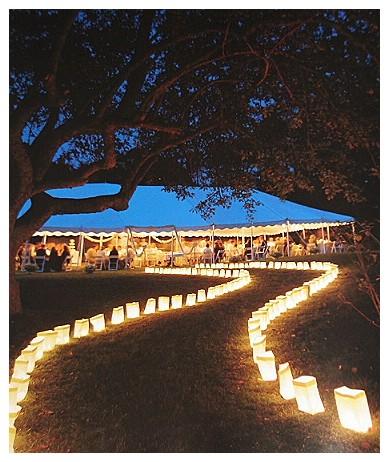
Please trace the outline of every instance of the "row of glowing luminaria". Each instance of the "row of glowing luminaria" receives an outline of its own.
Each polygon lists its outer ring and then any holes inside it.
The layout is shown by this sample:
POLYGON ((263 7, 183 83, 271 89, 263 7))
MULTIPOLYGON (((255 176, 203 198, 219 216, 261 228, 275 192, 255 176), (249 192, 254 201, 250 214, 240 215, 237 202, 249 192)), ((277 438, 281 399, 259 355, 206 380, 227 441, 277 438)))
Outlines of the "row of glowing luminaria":
MULTIPOLYGON (((57 346, 69 343, 70 339, 70 324, 55 327, 51 330, 38 332, 36 336, 22 352, 15 361, 13 374, 9 386, 9 399, 10 403, 9 416, 9 451, 13 452, 16 430, 14 423, 21 409, 20 403, 24 400, 27 394, 31 374, 37 361, 43 358, 45 353, 53 349, 57 346)), ((250 276, 247 270, 241 270, 232 276, 230 272, 224 272, 223 276, 236 278, 225 283, 210 287, 206 290, 201 288, 195 293, 187 294, 184 302, 184 295, 161 296, 156 299, 151 297, 147 301, 143 314, 147 315, 160 311, 166 311, 170 309, 179 309, 186 306, 190 307, 243 287, 250 282, 250 276)), ((92 332, 100 332, 105 330, 106 326, 104 314, 98 314, 88 319, 78 319, 74 323, 72 338, 77 339, 87 336, 92 332)), ((115 325, 123 323, 126 319, 132 319, 140 316, 140 302, 132 302, 112 309, 111 324, 115 325)), ((146 268, 145 273, 158 272, 153 269, 146 268)), ((205 274, 209 276, 217 276, 222 277, 218 271, 218 274, 205 274)), ((201 275, 197 270, 193 274, 201 275)), ((191 272, 184 274, 192 274, 191 272)))
MULTIPOLYGON (((276 371, 275 358, 272 351, 266 351, 266 337, 263 333, 272 321, 287 311, 296 308, 298 304, 325 287, 338 276, 338 266, 330 263, 313 262, 311 269, 324 269, 326 273, 268 302, 261 308, 253 312, 251 317, 248 321, 248 331, 249 339, 253 352, 253 360, 257 364, 262 380, 267 381, 279 381, 279 388, 281 396, 287 400, 296 399, 298 410, 311 414, 324 413, 324 408, 317 385, 316 377, 304 375, 293 379, 289 363, 280 364, 276 371)), ((340 422, 343 427, 359 432, 366 432, 372 428, 372 423, 366 395, 364 390, 353 389, 343 386, 333 390, 340 422)))

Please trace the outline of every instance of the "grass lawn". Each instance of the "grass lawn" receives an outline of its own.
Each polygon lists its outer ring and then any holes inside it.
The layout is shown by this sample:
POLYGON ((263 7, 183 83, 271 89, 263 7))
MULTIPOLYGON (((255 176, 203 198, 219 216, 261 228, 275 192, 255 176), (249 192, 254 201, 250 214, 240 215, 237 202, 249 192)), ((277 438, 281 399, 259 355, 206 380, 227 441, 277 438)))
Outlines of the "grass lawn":
MULTIPOLYGON (((356 290, 351 275, 353 269, 350 265, 343 268, 339 277, 330 287, 277 319, 267 331, 267 349, 272 349, 278 363, 289 361, 295 376, 303 374, 316 376, 326 413, 312 416, 299 412, 295 403, 280 398, 276 382, 260 382, 247 337, 247 320, 252 312, 268 300, 316 276, 317 272, 250 270, 253 282, 245 288, 199 306, 142 317, 71 343, 46 354, 33 373, 28 394, 15 425, 18 429, 14 450, 25 452, 379 452, 379 331, 370 325, 348 306, 340 306, 337 295, 341 291, 354 294, 360 303, 368 303, 356 290), (333 389, 342 385, 366 390, 373 419, 373 431, 362 435, 343 429, 338 422, 333 389)), ((215 284, 214 278, 124 273, 86 274, 81 273, 22 275, 21 279, 26 313, 13 321, 11 328, 11 359, 39 330, 101 312, 110 312, 111 308, 125 302, 139 300, 143 309, 145 300, 152 296, 186 293, 215 284)))

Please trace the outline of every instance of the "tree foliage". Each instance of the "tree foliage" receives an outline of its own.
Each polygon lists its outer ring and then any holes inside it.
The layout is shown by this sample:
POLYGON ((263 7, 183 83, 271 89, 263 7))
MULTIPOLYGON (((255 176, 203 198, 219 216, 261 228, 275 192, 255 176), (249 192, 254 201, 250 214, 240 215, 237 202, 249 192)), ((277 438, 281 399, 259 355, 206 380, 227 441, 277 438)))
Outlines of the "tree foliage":
POLYGON ((227 205, 232 198, 240 199, 249 211, 254 206, 249 192, 258 189, 313 206, 326 208, 360 217, 378 217, 379 131, 379 12, 372 10, 329 11, 323 10, 70 10, 15 10, 10 12, 10 130, 11 202, 10 227, 18 238, 25 238, 54 214, 93 212, 110 208, 123 211, 138 184, 163 184, 176 191, 180 198, 190 194, 189 186, 212 187, 211 196, 197 207, 206 216, 216 204, 227 205), (100 181, 121 184, 118 194, 85 199, 61 199, 53 197, 46 191, 100 181), (32 205, 24 215, 17 219, 18 211, 29 198, 32 205))

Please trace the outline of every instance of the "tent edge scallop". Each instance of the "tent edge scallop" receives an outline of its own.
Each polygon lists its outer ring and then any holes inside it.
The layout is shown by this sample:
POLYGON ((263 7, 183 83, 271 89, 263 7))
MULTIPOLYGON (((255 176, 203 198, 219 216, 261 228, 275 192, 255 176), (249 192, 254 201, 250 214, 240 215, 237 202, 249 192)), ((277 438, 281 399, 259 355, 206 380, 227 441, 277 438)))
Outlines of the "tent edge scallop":
MULTIPOLYGON (((171 237, 172 232, 175 228, 181 237, 200 237, 209 236, 212 232, 221 237, 232 237, 251 234, 258 235, 271 235, 280 234, 288 229, 289 232, 298 231, 305 229, 308 230, 318 229, 325 227, 345 226, 354 222, 353 221, 333 221, 329 222, 317 221, 309 221, 301 223, 290 221, 288 225, 284 222, 283 223, 269 224, 258 226, 254 224, 250 227, 244 226, 235 226, 227 225, 215 228, 203 226, 197 228, 185 229, 182 227, 172 227, 172 231, 157 231, 154 229, 160 229, 165 227, 153 227, 154 231, 133 231, 132 234, 136 237, 143 238, 149 236, 171 237)), ((70 230, 58 227, 58 230, 46 230, 44 227, 34 233, 33 236, 54 236, 58 237, 65 236, 76 236, 82 234, 94 237, 109 237, 114 235, 125 236, 129 235, 126 231, 122 230, 103 231, 99 232, 91 231, 79 229, 80 230, 70 230)))

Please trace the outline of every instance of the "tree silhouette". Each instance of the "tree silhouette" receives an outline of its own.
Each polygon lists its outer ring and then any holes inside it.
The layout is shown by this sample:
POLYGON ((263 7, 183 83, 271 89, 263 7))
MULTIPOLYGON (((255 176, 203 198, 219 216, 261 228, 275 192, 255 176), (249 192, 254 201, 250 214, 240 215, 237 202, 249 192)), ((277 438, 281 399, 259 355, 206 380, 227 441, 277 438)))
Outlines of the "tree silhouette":
POLYGON ((190 194, 189 186, 212 187, 211 195, 197 207, 205 215, 211 213, 215 204, 228 205, 233 197, 241 200, 249 212, 254 204, 249 193, 257 189, 306 204, 369 219, 378 217, 379 133, 379 11, 369 10, 332 11, 320 10, 59 10, 12 10, 10 14, 10 227, 11 307, 17 312, 21 305, 13 274, 14 258, 18 244, 27 238, 53 214, 96 212, 109 208, 125 210, 138 184, 164 184, 181 196, 190 194), (93 182, 106 182, 120 185, 119 193, 84 199, 55 198, 48 193, 49 189, 74 187, 93 182), (30 209, 18 218, 21 208, 30 199, 30 209))

